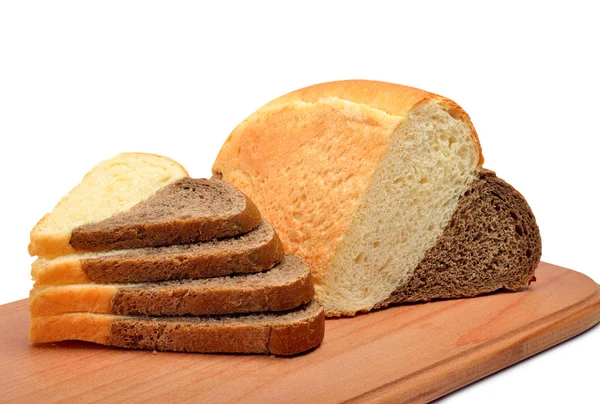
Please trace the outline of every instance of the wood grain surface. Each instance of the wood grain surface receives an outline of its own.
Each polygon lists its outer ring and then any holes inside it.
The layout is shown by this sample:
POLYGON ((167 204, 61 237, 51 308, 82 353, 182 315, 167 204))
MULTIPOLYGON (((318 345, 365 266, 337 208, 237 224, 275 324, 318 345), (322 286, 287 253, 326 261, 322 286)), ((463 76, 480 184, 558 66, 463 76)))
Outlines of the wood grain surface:
POLYGON ((284 403, 289 402, 423 402, 432 400, 561 342, 582 332, 600 321, 600 294, 598 285, 586 276, 564 268, 542 263, 536 273, 538 281, 527 290, 514 293, 501 293, 475 298, 400 306, 352 318, 327 321, 325 341, 322 346, 307 354, 291 358, 243 355, 213 355, 130 351, 77 342, 32 346, 27 341, 28 315, 26 300, 0 306, 0 402, 212 402, 284 403))

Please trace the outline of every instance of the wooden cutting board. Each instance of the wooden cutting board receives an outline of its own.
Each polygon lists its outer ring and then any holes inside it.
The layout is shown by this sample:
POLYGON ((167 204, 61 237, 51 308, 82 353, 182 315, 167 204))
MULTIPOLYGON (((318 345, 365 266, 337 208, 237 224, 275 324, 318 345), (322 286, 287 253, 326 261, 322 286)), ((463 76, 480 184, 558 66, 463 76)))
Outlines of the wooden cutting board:
POLYGON ((537 280, 530 289, 514 293, 504 293, 475 298, 400 306, 349 319, 327 320, 324 345, 310 353, 292 358, 244 355, 213 355, 151 352, 114 349, 81 342, 67 342, 49 345, 31 346, 27 340, 28 314, 25 300, 0 306, 0 402, 90 402, 94 401, 163 402, 252 402, 261 403, 312 402, 316 403, 350 401, 363 402, 419 402, 432 400, 561 342, 582 332, 600 321, 600 288, 591 278, 571 270, 543 263, 536 272, 537 280))

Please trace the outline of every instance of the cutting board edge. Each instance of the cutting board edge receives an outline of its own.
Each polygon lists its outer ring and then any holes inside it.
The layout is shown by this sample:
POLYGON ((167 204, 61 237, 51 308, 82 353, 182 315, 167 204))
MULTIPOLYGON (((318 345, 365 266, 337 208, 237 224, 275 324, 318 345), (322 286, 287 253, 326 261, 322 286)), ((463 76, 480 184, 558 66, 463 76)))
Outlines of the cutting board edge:
POLYGON ((410 379, 402 378, 369 391, 345 402, 376 403, 426 403, 441 397, 546 350, 579 335, 600 323, 600 285, 595 283, 592 279, 586 276, 596 287, 595 292, 587 298, 518 330, 509 338, 500 338, 489 342, 484 349, 472 350, 449 360, 436 367, 436 375, 444 375, 434 380, 429 376, 430 372, 424 371, 416 375, 411 375, 410 379), (554 316, 554 321, 547 322, 554 316))

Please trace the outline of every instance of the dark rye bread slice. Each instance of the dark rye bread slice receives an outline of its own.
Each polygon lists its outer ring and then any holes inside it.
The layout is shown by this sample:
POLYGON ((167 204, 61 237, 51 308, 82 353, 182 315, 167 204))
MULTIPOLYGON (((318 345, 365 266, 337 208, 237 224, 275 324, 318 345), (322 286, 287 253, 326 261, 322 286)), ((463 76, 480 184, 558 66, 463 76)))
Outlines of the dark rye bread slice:
POLYGON ((521 194, 491 171, 482 168, 479 179, 461 198, 449 224, 434 247, 429 250, 412 275, 404 284, 399 287, 389 299, 379 304, 376 308, 386 307, 391 304, 400 303, 429 301, 435 299, 471 297, 503 289, 513 291, 526 287, 535 279, 534 274, 541 257, 541 237, 533 214, 528 204, 521 194))
POLYGON ((43 343, 67 340, 82 340, 116 347, 163 351, 218 353, 253 353, 283 355, 294 355, 311 349, 320 345, 324 338, 325 320, 323 307, 313 301, 303 307, 284 313, 266 313, 232 316, 208 317, 140 317, 85 313, 75 313, 46 317, 33 318, 29 329, 29 338, 32 343, 43 343))
POLYGON ((84 283, 124 283, 153 282, 223 276, 239 273, 254 273, 270 269, 283 258, 284 252, 281 242, 276 232, 265 220, 256 229, 237 237, 194 244, 185 245, 94 253, 75 254, 52 259, 37 259, 32 266, 32 277, 36 282, 36 286, 84 283))
POLYGON ((297 257, 287 255, 281 263, 269 271, 255 274, 213 278, 197 280, 123 285, 101 285, 93 284, 54 286, 32 289, 29 305, 32 317, 51 316, 67 313, 84 312, 124 315, 176 316, 187 315, 215 315, 273 311, 284 311, 293 309, 309 302, 314 297, 314 288, 310 269, 297 257))
POLYGON ((252 201, 233 186, 217 180, 182 178, 164 187, 148 198, 129 209, 99 222, 86 224, 73 229, 70 243, 76 250, 87 251, 101 251, 163 246, 195 243, 215 239, 236 236, 250 231, 258 226, 261 220, 260 213, 252 201))

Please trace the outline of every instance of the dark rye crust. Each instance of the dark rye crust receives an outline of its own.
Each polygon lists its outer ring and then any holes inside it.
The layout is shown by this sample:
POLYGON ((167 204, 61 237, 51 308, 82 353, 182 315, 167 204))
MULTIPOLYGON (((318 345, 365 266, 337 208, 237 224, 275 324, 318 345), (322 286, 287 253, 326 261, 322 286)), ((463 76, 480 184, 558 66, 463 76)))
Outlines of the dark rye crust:
POLYGON ((125 315, 174 316, 187 315, 217 315, 290 310, 310 302, 314 295, 314 287, 311 272, 299 257, 287 256, 280 264, 268 272, 248 275, 181 282, 167 282, 144 284, 132 287, 119 287, 113 299, 111 309, 112 314, 125 315))
POLYGON ((134 250, 123 254, 108 255, 101 257, 82 259, 81 266, 87 277, 94 283, 130 283, 193 279, 224 276, 235 274, 261 272, 271 268, 284 258, 285 253, 278 235, 267 222, 263 221, 255 230, 237 237, 223 240, 215 240, 198 244, 134 250))
POLYGON ((479 179, 461 198, 449 224, 434 247, 428 251, 410 278, 394 292, 390 298, 375 307, 380 308, 393 304, 413 302, 422 302, 437 299, 471 297, 503 289, 513 291, 526 287, 535 280, 534 272, 541 258, 541 237, 533 214, 528 204, 521 194, 491 171, 482 168, 479 179))
POLYGON ((73 230, 70 242, 74 249, 82 251, 103 251, 187 244, 234 236, 248 232, 257 227, 262 219, 256 206, 240 191, 226 183, 216 180, 183 178, 168 185, 128 210, 101 221, 80 226, 73 230))
POLYGON ((111 346, 134 349, 165 351, 209 353, 253 353, 283 355, 294 355, 315 348, 323 341, 325 329, 325 318, 323 308, 314 301, 305 306, 284 314, 257 314, 237 316, 217 317, 119 317, 112 321, 109 338, 106 344, 111 346))

